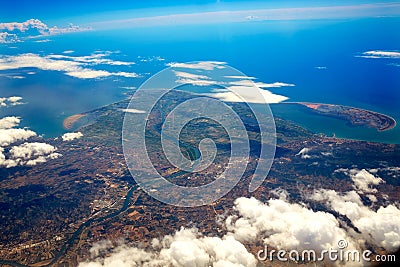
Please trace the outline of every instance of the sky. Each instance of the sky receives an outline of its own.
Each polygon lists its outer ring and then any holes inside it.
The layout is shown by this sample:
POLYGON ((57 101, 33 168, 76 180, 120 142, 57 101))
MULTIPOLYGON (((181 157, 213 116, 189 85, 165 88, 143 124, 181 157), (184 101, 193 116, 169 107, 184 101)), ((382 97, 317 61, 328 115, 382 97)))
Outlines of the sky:
POLYGON ((378 3, 393 3, 393 1, 382 1, 360 0, 351 1, 347 0, 341 0, 333 2, 325 0, 311 1, 263 1, 259 0, 247 1, 225 0, 207 0, 203 1, 189 0, 182 0, 166 1, 160 0, 132 1, 116 0, 112 1, 106 0, 100 0, 96 1, 84 0, 59 1, 43 0, 31 1, 27 0, 20 0, 17 6, 14 1, 1 1, 0 18, 1 22, 5 22, 24 21, 33 18, 37 18, 49 24, 64 23, 88 23, 102 19, 117 19, 121 18, 154 16, 184 13, 192 13, 216 11, 256 9, 275 8, 300 7, 342 5, 352 5, 378 3))

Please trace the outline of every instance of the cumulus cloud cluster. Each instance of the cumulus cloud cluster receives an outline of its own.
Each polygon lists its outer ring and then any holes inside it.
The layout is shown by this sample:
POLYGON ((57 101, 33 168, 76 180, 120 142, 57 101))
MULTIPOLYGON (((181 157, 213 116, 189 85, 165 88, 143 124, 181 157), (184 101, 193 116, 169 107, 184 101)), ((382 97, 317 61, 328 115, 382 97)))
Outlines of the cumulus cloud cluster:
POLYGON ((253 81, 255 77, 238 76, 240 75, 218 77, 218 79, 211 78, 206 71, 212 71, 216 69, 222 69, 226 68, 226 62, 203 61, 205 62, 189 63, 170 63, 166 65, 180 70, 175 70, 174 72, 177 78, 176 82, 180 84, 188 84, 196 86, 208 86, 217 85, 222 86, 222 88, 214 89, 209 93, 202 93, 210 97, 211 97, 220 99, 227 102, 267 103, 278 103, 289 99, 285 96, 276 94, 264 89, 268 88, 291 87, 295 84, 280 82, 266 83, 253 81), (190 72, 190 70, 195 71, 197 73, 190 72), (181 69, 187 69, 184 71, 181 69))
MULTIPOLYGON (((301 251, 305 249, 312 249, 316 251, 320 251, 331 248, 337 248, 337 242, 340 240, 351 240, 345 230, 340 227, 338 221, 332 214, 324 212, 315 212, 304 205, 296 204, 292 204, 282 198, 278 199, 270 199, 267 203, 263 203, 254 198, 240 198, 235 201, 234 209, 238 212, 238 215, 234 215, 227 218, 226 223, 227 228, 237 240, 244 242, 257 241, 262 238, 265 243, 277 248, 289 250, 294 249, 301 251)), ((350 247, 356 248, 357 244, 350 242, 350 247)))
MULTIPOLYGON (((373 174, 373 173, 377 173, 378 169, 370 169, 369 171, 365 169, 360 170, 355 168, 356 169, 338 169, 334 172, 341 172, 349 176, 353 182, 353 187, 357 192, 362 194, 365 193, 376 193, 377 189, 372 187, 378 185, 385 182, 383 179, 373 174)), ((386 169, 381 169, 384 170, 386 169)))
POLYGON ((112 72, 90 68, 90 66, 99 65, 119 65, 117 66, 126 65, 124 66, 135 64, 132 62, 115 61, 105 57, 110 55, 107 53, 97 53, 87 56, 79 56, 51 55, 43 56, 36 54, 29 53, 25 54, 8 56, 0 56, 0 70, 12 70, 24 68, 34 68, 42 70, 63 72, 67 75, 82 79, 105 78, 103 77, 117 76, 129 78, 139 77, 136 73, 130 72, 112 72))
POLYGON ((375 194, 377 191, 373 186, 385 182, 382 178, 373 175, 372 173, 376 173, 379 169, 371 169, 370 172, 364 169, 360 170, 356 169, 340 169, 336 171, 348 174, 354 183, 354 188, 358 191, 341 192, 337 192, 333 190, 319 189, 314 191, 309 199, 323 203, 330 209, 338 213, 347 217, 351 222, 353 226, 357 228, 358 232, 351 231, 353 238, 369 245, 376 246, 384 249, 390 253, 400 248, 400 208, 394 204, 390 204, 385 206, 380 206, 375 209, 364 204, 359 194, 370 193, 366 196, 373 202, 377 201, 375 194))
POLYGON ((76 132, 72 133, 67 133, 63 134, 61 138, 62 138, 63 141, 70 141, 81 138, 82 136, 83 138, 83 134, 80 132, 76 132))
POLYGON ((4 23, 0 23, 0 30, 6 30, 11 32, 14 31, 25 32, 32 29, 37 29, 38 33, 44 34, 48 33, 48 26, 39 20, 37 19, 30 19, 24 22, 16 22, 4 23))
POLYGON ((0 129, 9 129, 14 127, 20 124, 20 119, 19 117, 11 116, 12 117, 8 117, 0 118, 0 129))
POLYGON ((363 169, 361 170, 353 169, 348 172, 350 172, 350 176, 354 183, 354 186, 356 190, 366 193, 376 193, 378 189, 372 188, 371 189, 370 185, 379 185, 379 184, 384 182, 382 178, 378 177, 375 176, 367 171, 367 170, 363 169))
POLYGON ((36 133, 30 130, 26 129, 16 129, 10 128, 12 129, 0 129, 0 146, 5 147, 3 146, 8 146, 15 142, 20 141, 26 140, 32 137, 36 136, 36 133))
POLYGON ((3 147, 0 147, 0 165, 4 166, 7 168, 26 165, 27 166, 33 166, 45 162, 49 159, 53 159, 57 158, 61 156, 61 154, 54 152, 57 150, 54 146, 44 143, 34 142, 32 143, 25 143, 17 146, 13 146, 8 153, 8 158, 5 156, 3 147))
MULTIPOLYGON (((94 245, 91 251, 93 261, 79 264, 80 267, 143 266, 258 266, 255 258, 246 248, 243 244, 258 244, 262 242, 276 249, 305 251, 314 250, 317 254, 324 250, 338 249, 339 241, 346 243, 346 251, 361 251, 367 249, 373 249, 377 251, 383 249, 387 252, 392 252, 400 248, 400 209, 394 204, 373 208, 364 204, 358 192, 352 191, 339 193, 333 190, 317 189, 307 196, 307 201, 319 202, 325 206, 327 211, 315 211, 305 203, 292 203, 288 200, 289 194, 284 190, 274 190, 275 198, 271 198, 265 204, 253 197, 249 198, 242 197, 235 200, 232 213, 223 219, 222 224, 228 232, 222 237, 205 237, 199 234, 196 229, 182 229, 174 234, 153 240, 151 250, 145 250, 125 245, 118 246, 108 253, 111 242, 104 241, 94 245), (344 217, 335 217, 339 214, 344 217)), ((365 170, 349 170, 343 169, 352 179, 356 188, 371 192, 369 185, 383 182, 365 170)), ((345 264, 361 266, 363 262, 345 262, 345 264)))
POLYGON ((0 23, 0 43, 13 43, 21 41, 22 38, 27 37, 34 37, 51 35, 58 34, 75 32, 84 31, 90 30, 90 28, 84 28, 71 24, 66 27, 61 27, 53 26, 55 27, 50 27, 41 21, 37 19, 30 19, 23 22, 16 22, 0 23))
POLYGON ((400 212, 399 208, 392 204, 385 207, 381 206, 375 211, 363 204, 357 192, 353 191, 343 193, 339 193, 333 190, 320 189, 315 191, 311 198, 317 201, 324 202, 332 209, 340 214, 345 215, 360 232, 360 234, 355 236, 360 240, 362 239, 370 244, 381 247, 390 252, 397 250, 400 246, 400 212))
MULTIPOLYGON (((49 144, 38 142, 24 142, 23 144, 15 145, 16 142, 26 141, 32 137, 38 136, 34 131, 24 128, 15 128, 20 124, 21 118, 14 116, 0 118, 0 167, 10 168, 17 166, 32 166, 37 164, 46 162, 49 159, 54 159, 62 156, 56 152, 57 148, 49 144)), ((22 99, 19 97, 14 97, 8 102, 15 103, 22 99)))
POLYGON ((160 239, 154 239, 152 243, 153 251, 147 251, 135 247, 119 246, 113 250, 109 257, 104 258, 100 257, 95 257, 100 254, 101 250, 106 248, 111 244, 108 242, 103 242, 99 245, 95 245, 91 251, 95 259, 91 262, 80 263, 79 267, 101 267, 99 266, 110 267, 115 266, 122 267, 145 266, 149 267, 162 266, 208 266, 223 267, 227 266, 236 267, 255 267, 257 262, 254 256, 248 252, 244 245, 231 236, 224 236, 223 238, 202 236, 196 229, 182 229, 173 235, 168 235, 160 239))
POLYGON ((25 165, 30 166, 45 162, 49 159, 53 159, 57 158, 61 156, 59 153, 55 153, 57 149, 53 146, 45 143, 35 142, 32 143, 26 142, 20 145, 11 146, 14 142, 27 140, 32 137, 36 136, 36 133, 30 130, 26 129, 15 129, 11 128, 9 129, 0 129, 0 166, 8 168, 25 165))
POLYGON ((316 212, 304 205, 290 203, 285 197, 288 193, 282 192, 279 199, 271 199, 265 204, 254 198, 239 198, 235 201, 234 208, 235 214, 227 217, 224 222, 228 232, 222 237, 204 237, 198 234, 195 229, 185 229, 178 231, 175 235, 164 237, 160 240, 153 240, 152 250, 146 251, 135 247, 119 246, 107 257, 100 256, 99 250, 104 248, 110 242, 102 242, 93 246, 92 252, 94 258, 91 262, 81 263, 79 267, 116 266, 235 266, 258 266, 255 256, 248 252, 243 244, 263 242, 276 248, 288 250, 295 249, 301 251, 311 249, 319 252, 325 249, 336 249, 339 240, 347 240, 349 249, 358 249, 358 245, 340 225, 339 221, 331 214, 326 212, 316 212))

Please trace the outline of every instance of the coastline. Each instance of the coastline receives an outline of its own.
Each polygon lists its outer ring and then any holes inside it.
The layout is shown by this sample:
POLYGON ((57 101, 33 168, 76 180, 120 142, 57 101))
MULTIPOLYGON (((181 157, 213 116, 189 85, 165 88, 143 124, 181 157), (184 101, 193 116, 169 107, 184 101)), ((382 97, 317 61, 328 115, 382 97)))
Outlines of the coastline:
POLYGON ((64 119, 63 124, 64 129, 69 130, 71 130, 76 122, 83 117, 88 116, 85 114, 74 114, 76 115, 72 115, 64 119))
POLYGON ((318 103, 308 102, 282 102, 279 104, 295 104, 299 105, 304 106, 314 111, 319 114, 327 116, 332 117, 343 119, 355 125, 361 125, 361 123, 355 123, 349 115, 344 113, 339 114, 335 114, 319 110, 319 108, 324 107, 332 108, 337 107, 343 108, 344 110, 362 112, 360 113, 370 114, 378 118, 383 118, 388 121, 388 125, 384 127, 378 127, 371 125, 371 121, 365 121, 363 126, 367 126, 375 128, 378 132, 382 132, 390 130, 396 128, 397 124, 396 120, 392 117, 388 115, 374 111, 356 107, 337 104, 318 103))

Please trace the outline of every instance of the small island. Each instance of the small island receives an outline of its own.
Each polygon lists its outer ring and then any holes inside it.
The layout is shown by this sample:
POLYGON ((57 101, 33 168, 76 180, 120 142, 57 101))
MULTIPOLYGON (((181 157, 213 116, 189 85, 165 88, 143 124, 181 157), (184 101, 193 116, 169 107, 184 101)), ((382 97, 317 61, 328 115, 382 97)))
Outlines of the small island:
POLYGON ((341 119, 342 119, 355 126, 365 126, 376 129, 380 132, 385 131, 392 129, 396 126, 396 121, 392 117, 376 112, 359 108, 340 105, 330 104, 317 103, 299 102, 285 102, 288 104, 295 104, 304 106, 315 112, 319 114, 341 119))

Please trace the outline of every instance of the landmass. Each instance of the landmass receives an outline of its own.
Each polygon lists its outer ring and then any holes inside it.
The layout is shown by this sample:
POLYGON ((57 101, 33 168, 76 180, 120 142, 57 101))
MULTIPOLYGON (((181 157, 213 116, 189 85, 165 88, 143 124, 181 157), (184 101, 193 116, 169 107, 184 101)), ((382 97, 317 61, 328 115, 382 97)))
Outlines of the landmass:
POLYGON ((354 126, 364 126, 368 127, 373 128, 380 132, 385 131, 392 129, 397 125, 395 119, 387 115, 372 111, 354 107, 332 104, 315 103, 301 102, 285 102, 288 104, 295 104, 304 106, 317 113, 326 116, 337 118, 344 120, 350 124, 354 126))
MULTIPOLYGON (((267 179, 254 193, 248 193, 248 187, 260 152, 260 141, 257 126, 245 105, 238 103, 232 104, 232 108, 245 118, 245 125, 250 137, 251 152, 248 167, 243 178, 235 188, 221 199, 211 204, 194 208, 173 207, 159 202, 142 191, 136 184, 126 166, 121 144, 122 123, 128 101, 122 101, 75 117, 75 123, 85 125, 78 129, 83 133, 83 138, 64 143, 59 139, 48 139, 49 143, 57 147, 62 157, 34 167, 19 167, 0 170, 0 217, 2 221, 0 231, 0 266, 67 266, 74 267, 90 258, 90 248, 97 242, 107 240, 118 243, 122 240, 128 244, 139 244, 144 248, 151 248, 152 238, 173 234, 178 228, 194 226, 206 235, 223 236, 226 232, 225 227, 216 223, 216 219, 231 212, 234 200, 239 197, 255 197, 261 201, 266 201, 273 196, 273 189, 283 188, 289 192, 292 202, 301 203, 305 194, 311 194, 314 187, 332 189, 341 192, 353 189, 353 182, 342 174, 334 171, 340 168, 377 169, 377 174, 386 181, 378 187, 376 206, 389 202, 400 201, 399 182, 388 166, 400 166, 400 145, 375 143, 317 136, 294 123, 275 117, 278 141, 275 159, 267 179), (306 147, 309 152, 307 160, 298 154, 306 147)), ((191 96, 185 95, 170 95, 156 107, 148 123, 148 135, 146 136, 150 155, 156 169, 168 179, 176 184, 189 186, 207 183, 222 171, 228 162, 230 153, 229 140, 223 132, 217 135, 218 125, 211 121, 195 121, 182 130, 182 142, 187 145, 183 148, 190 154, 204 135, 211 135, 219 150, 215 162, 204 171, 194 174, 177 171, 173 165, 169 164, 159 148, 159 125, 165 118, 166 113, 157 111, 163 107, 169 110, 191 96)), ((260 243, 246 244, 247 249, 255 254, 264 246, 260 243)), ((143 151, 135 151, 138 161, 142 156, 143 151)), ((138 170, 136 176, 146 170, 138 170)))
POLYGON ((63 123, 63 127, 67 130, 71 130, 74 126, 77 121, 82 118, 86 116, 85 114, 78 114, 70 116, 65 119, 64 119, 63 123))

